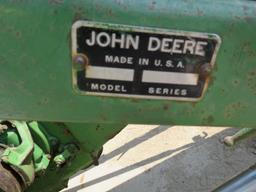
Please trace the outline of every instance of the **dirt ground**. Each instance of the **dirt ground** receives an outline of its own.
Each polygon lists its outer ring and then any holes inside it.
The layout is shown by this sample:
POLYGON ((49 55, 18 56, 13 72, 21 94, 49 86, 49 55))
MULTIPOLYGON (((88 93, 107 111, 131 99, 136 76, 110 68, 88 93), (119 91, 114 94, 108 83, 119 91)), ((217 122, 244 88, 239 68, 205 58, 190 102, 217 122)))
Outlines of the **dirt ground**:
POLYGON ((221 141, 225 136, 234 134, 239 129, 230 128, 208 127, 161 126, 157 125, 129 125, 114 138, 104 145, 103 155, 100 159, 100 165, 96 167, 92 167, 79 173, 70 179, 68 189, 64 190, 66 192, 73 192, 77 191, 86 192, 103 192, 107 191, 116 192, 209 192, 250 167, 256 162, 256 156, 255 139, 250 139, 242 142, 233 147, 226 147, 221 141))

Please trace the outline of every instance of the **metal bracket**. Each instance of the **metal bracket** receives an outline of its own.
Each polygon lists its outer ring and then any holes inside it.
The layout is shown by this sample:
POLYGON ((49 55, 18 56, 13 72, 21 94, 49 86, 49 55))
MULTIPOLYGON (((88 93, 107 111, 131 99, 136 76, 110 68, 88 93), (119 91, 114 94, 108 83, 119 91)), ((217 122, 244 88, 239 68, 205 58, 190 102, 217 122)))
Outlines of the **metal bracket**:
POLYGON ((16 166, 20 166, 33 151, 34 147, 34 143, 28 127, 26 123, 27 122, 15 121, 10 121, 16 128, 22 140, 20 145, 16 147, 9 147, 5 150, 1 156, 2 161, 3 161, 6 163, 16 166))
POLYGON ((13 124, 17 131, 20 138, 21 138, 21 142, 18 146, 14 147, 7 147, 4 151, 0 157, 3 162, 10 165, 12 169, 16 171, 20 176, 24 183, 25 187, 27 187, 33 183, 35 176, 35 171, 32 158, 34 147, 34 143, 28 127, 26 122, 20 121, 8 121, 13 124))
POLYGON ((58 167, 66 163, 72 159, 74 157, 78 150, 78 147, 76 145, 72 144, 67 144, 64 148, 62 152, 58 155, 54 157, 54 161, 58 167))

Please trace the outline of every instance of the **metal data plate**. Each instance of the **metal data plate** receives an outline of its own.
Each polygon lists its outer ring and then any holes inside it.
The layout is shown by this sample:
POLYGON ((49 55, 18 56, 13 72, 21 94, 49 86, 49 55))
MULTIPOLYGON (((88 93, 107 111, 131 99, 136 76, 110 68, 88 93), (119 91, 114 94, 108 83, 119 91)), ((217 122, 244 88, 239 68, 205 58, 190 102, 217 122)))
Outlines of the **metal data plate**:
POLYGON ((75 88, 87 95, 96 95, 126 97, 162 99, 184 100, 193 101, 199 100, 202 96, 207 87, 209 75, 213 67, 218 49, 220 44, 220 38, 214 34, 210 34, 168 30, 163 29, 139 27, 83 21, 77 21, 72 28, 72 44, 73 66, 73 79, 75 88))

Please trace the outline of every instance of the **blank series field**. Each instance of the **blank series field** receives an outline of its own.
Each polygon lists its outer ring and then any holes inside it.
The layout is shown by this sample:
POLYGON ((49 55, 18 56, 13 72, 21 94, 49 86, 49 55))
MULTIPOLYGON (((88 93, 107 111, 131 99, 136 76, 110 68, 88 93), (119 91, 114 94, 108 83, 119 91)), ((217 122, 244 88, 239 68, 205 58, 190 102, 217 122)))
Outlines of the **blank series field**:
POLYGON ((142 78, 142 82, 147 83, 158 83, 169 84, 188 85, 197 85, 198 83, 199 74, 191 73, 170 72, 152 71, 148 70, 144 70, 143 73, 142 78))

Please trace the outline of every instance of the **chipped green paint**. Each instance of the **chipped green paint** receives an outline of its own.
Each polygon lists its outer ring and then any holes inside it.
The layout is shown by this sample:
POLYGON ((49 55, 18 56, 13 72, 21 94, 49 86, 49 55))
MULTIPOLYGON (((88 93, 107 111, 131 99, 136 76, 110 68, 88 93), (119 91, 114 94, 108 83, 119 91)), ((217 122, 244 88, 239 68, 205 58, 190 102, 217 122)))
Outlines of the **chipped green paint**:
POLYGON ((0 107, 7 109, 0 112, 0 117, 6 119, 31 119, 36 120, 82 122, 96 122, 148 123, 206 125, 200 111, 207 107, 209 115, 213 117, 209 125, 245 126, 250 127, 255 126, 255 122, 251 115, 255 113, 255 78, 248 77, 251 71, 255 71, 256 47, 255 38, 251 38, 256 26, 255 2, 249 1, 218 1, 214 2, 203 0, 189 2, 185 1, 161 1, 154 4, 150 1, 132 1, 115 3, 115 1, 46 1, 39 0, 35 1, 10 1, 1 2, 0 7, 1 11, 0 20, 1 27, 0 34, 2 40, 0 58, 2 69, 0 73, 1 87, 0 96, 1 100, 0 107), (216 63, 217 68, 212 75, 214 79, 201 102, 196 103, 168 101, 169 110, 164 110, 162 106, 165 101, 139 100, 135 104, 132 99, 116 98, 105 98, 94 96, 82 96, 74 92, 72 88, 71 72, 70 33, 72 25, 77 19, 130 25, 212 33, 218 34, 223 41, 216 63), (235 102, 240 102, 246 108, 234 109, 232 118, 225 116, 225 107, 235 102), (232 83, 236 79, 240 80, 238 86, 232 83), (192 111, 188 114, 182 111, 192 111), (69 110, 59 110, 60 108, 69 110))
MULTIPOLYGON (((48 0, 0 1, 0 37, 1 41, 0 50, 0 119, 34 120, 39 122, 52 137, 52 145, 56 144, 57 140, 62 144, 74 143, 79 146, 80 150, 70 164, 59 171, 51 168, 55 165, 51 162, 44 176, 37 179, 29 191, 55 190, 64 187, 69 176, 79 170, 97 162, 97 156, 100 152, 103 144, 115 135, 128 123, 165 124, 250 127, 256 128, 256 123, 254 117, 256 113, 256 63, 256 40, 254 36, 256 28, 256 1, 198 0, 164 0, 160 1, 142 0, 117 1, 113 0, 48 0), (217 34, 221 37, 222 42, 213 71, 210 76, 209 86, 202 100, 195 102, 103 97, 99 96, 86 96, 76 93, 72 87, 72 79, 71 26, 78 20, 83 20, 115 24, 198 32, 217 34), (53 187, 45 189, 45 185, 53 187)), ((45 145, 44 149, 49 150, 49 146, 45 145)))
POLYGON ((256 26, 255 1, 225 1, 221 0, 215 1, 204 0, 194 1, 162 1, 153 3, 148 0, 139 1, 132 0, 123 2, 97 0, 93 1, 49 1, 37 0, 35 1, 5 1, 0 3, 0 22, 1 26, 0 33, 1 41, 0 63, 2 67, 0 74, 1 89, 0 96, 1 100, 0 107, 6 110, 1 110, 0 117, 4 119, 39 120, 48 121, 110 123, 148 123, 200 125, 235 126, 255 127, 254 117, 256 103, 255 96, 255 85, 256 78, 250 75, 255 70, 256 50, 256 40, 253 36, 256 26), (72 89, 70 34, 72 24, 78 20, 85 20, 117 24, 151 27, 188 31, 212 33, 218 34, 223 41, 217 59, 214 71, 211 75, 212 81, 203 99, 198 103, 152 100, 139 100, 120 98, 111 98, 92 96, 81 96, 72 89), (240 101, 242 108, 229 110, 231 115, 227 114, 226 107, 240 101), (205 121, 205 116, 211 116, 211 121, 205 121), (207 108, 207 115, 201 112, 207 108), (168 111, 164 108, 168 105, 168 111))

